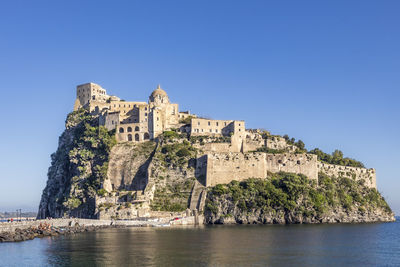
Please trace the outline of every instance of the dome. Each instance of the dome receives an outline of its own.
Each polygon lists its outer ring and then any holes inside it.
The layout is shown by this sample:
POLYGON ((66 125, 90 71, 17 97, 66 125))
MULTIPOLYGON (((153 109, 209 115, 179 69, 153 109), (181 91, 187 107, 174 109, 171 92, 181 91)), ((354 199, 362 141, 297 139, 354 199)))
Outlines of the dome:
POLYGON ((159 84, 157 88, 158 89, 156 89, 152 92, 151 97, 154 98, 157 96, 167 96, 167 93, 162 89, 161 88, 159 84))

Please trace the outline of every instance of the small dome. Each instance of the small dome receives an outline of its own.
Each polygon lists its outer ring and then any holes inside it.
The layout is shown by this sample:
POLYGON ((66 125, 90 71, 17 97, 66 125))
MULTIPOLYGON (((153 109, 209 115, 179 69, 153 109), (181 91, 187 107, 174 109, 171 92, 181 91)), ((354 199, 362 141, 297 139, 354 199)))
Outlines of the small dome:
POLYGON ((167 93, 162 89, 161 88, 159 84, 157 88, 157 89, 152 92, 151 97, 155 98, 155 97, 159 95, 162 96, 167 96, 167 93))

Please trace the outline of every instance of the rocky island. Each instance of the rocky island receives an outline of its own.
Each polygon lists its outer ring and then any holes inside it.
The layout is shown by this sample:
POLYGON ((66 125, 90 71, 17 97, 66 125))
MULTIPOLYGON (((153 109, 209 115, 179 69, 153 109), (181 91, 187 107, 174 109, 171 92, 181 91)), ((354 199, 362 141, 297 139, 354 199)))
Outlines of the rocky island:
POLYGON ((70 217, 111 220, 187 215, 197 215, 200 223, 217 224, 237 223, 242 224, 326 223, 394 221, 394 214, 376 188, 376 173, 374 169, 368 169, 360 162, 343 156, 340 150, 328 155, 318 149, 308 151, 302 141, 284 136, 273 135, 266 130, 246 129, 244 120, 215 120, 199 117, 187 111, 179 111, 179 106, 170 102, 168 95, 160 86, 151 93, 148 102, 130 102, 108 94, 106 90, 93 82, 77 86, 74 111, 67 115, 65 132, 60 136, 58 150, 51 156, 52 162, 48 172, 48 180, 41 199, 38 218, 65 218, 70 217))

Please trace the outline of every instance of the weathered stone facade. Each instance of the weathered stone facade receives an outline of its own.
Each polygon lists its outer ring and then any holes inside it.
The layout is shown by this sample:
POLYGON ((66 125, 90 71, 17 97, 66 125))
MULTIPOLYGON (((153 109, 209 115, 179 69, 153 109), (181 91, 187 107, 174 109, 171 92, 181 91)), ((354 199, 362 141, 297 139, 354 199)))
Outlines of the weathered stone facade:
POLYGON ((318 171, 326 174, 333 177, 345 177, 353 179, 357 181, 361 180, 365 180, 365 185, 371 188, 376 188, 376 173, 375 169, 371 168, 370 169, 354 167, 344 166, 329 164, 322 162, 318 162, 318 171))
POLYGON ((100 124, 110 129, 116 129, 117 136, 117 141, 122 142, 139 142, 153 139, 160 135, 163 131, 173 128, 180 128, 179 120, 189 116, 196 117, 188 112, 178 112, 178 104, 170 103, 169 98, 166 92, 158 86, 149 97, 148 103, 144 102, 136 102, 121 100, 119 97, 107 95, 106 90, 99 85, 93 83, 89 83, 77 86, 77 98, 75 102, 74 109, 85 108, 91 112, 100 115, 100 124))
POLYGON ((266 153, 210 153, 205 155, 207 162, 205 167, 206 169, 205 186, 214 186, 218 184, 228 183, 233 180, 239 181, 247 179, 251 177, 256 178, 266 178, 267 174, 266 153))

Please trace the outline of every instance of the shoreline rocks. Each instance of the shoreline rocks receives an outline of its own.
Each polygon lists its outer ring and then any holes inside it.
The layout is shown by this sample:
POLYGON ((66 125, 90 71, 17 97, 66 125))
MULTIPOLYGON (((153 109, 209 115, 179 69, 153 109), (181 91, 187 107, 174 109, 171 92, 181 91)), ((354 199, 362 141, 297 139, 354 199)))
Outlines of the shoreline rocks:
POLYGON ((7 232, 0 232, 0 242, 17 242, 29 240, 36 238, 46 237, 51 236, 56 236, 68 234, 72 234, 86 232, 95 231, 101 229, 107 228, 111 228, 124 227, 122 226, 109 225, 97 226, 88 226, 76 224, 74 226, 56 227, 52 226, 48 224, 42 224, 37 227, 31 227, 24 229, 17 228, 15 231, 7 232))

